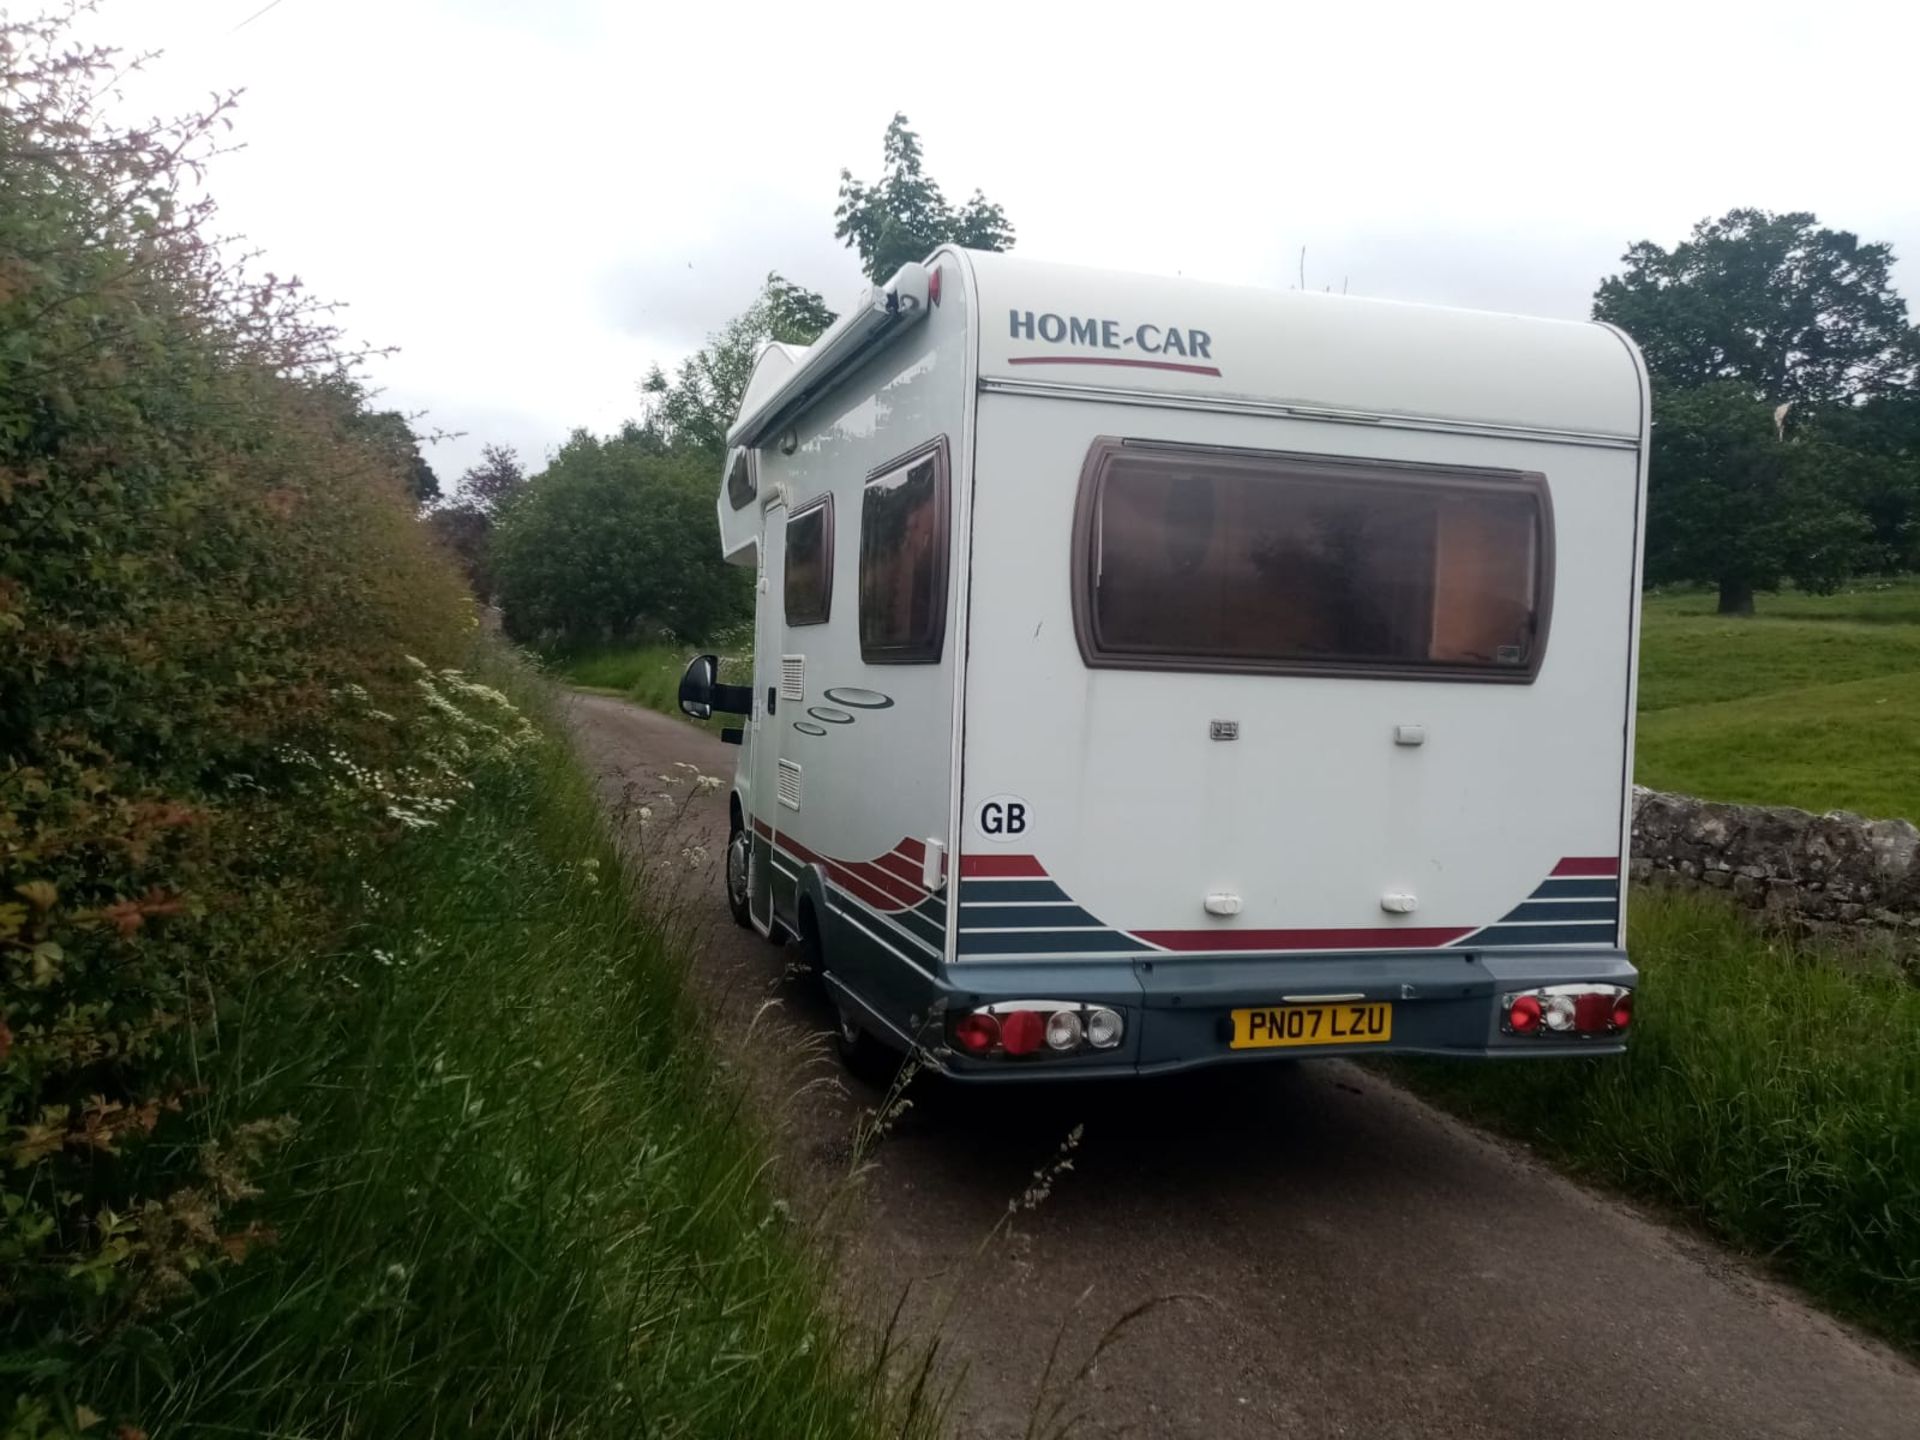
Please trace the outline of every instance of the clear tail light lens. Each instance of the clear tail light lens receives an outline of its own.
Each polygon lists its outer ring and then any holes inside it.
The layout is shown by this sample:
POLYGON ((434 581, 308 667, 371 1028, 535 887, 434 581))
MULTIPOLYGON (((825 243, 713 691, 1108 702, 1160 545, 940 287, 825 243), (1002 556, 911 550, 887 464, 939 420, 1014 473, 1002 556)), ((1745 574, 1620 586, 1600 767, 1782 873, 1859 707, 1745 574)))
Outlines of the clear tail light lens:
POLYGON ((1045 1033, 1046 1044, 1050 1049, 1060 1052, 1071 1052, 1079 1046, 1082 1035, 1082 1024, 1078 1012, 1070 1010, 1061 1010, 1053 1013, 1046 1022, 1045 1033))
POLYGON ((1121 1016, 1115 1010, 1097 1006, 1088 1013, 1085 1030, 1087 1041, 1095 1049, 1110 1049, 1118 1045, 1123 1035, 1124 1027, 1121 1016))

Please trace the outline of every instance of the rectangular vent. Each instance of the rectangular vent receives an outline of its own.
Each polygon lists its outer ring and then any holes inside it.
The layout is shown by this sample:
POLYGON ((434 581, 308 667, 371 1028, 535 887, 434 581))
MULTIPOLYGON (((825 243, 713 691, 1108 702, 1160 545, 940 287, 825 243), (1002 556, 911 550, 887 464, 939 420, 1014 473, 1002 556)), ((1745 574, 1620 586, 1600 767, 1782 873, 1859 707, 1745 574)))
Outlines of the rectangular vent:
POLYGON ((801 802, 801 766, 785 759, 780 759, 777 764, 777 791, 779 803, 797 811, 801 802))
POLYGON ((783 655, 781 659, 781 679, 780 696, 782 700, 798 702, 804 700, 804 678, 805 660, 803 655, 783 655))

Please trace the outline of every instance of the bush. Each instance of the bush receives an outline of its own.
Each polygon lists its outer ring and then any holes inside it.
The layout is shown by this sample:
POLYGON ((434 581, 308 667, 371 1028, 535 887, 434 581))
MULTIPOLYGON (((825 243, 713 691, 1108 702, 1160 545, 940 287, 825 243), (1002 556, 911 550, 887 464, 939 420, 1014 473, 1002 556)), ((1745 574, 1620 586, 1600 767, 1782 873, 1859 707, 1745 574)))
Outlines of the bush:
POLYGON ((69 1379, 79 1361, 150 1345, 152 1318, 256 1243, 244 1218, 254 1170, 288 1131, 283 1119, 229 1104, 211 1092, 200 1063, 252 985, 294 984, 335 918, 326 877, 458 792, 460 726, 419 721, 446 701, 421 669, 461 654, 474 621, 458 580, 414 520, 408 457, 370 417, 334 333, 293 283, 237 270, 206 238, 211 206, 181 200, 212 150, 227 104, 169 126, 116 130, 95 109, 113 57, 74 49, 62 21, 0 21, 0 809, 0 1345, 9 1373, 0 1393, 31 1393, 75 1423, 69 1379))
POLYGON ((705 455, 665 455, 638 428, 605 440, 578 431, 498 518, 490 547, 491 567, 509 635, 547 647, 568 649, 661 636, 697 639, 750 611, 752 574, 721 560, 716 515, 718 476, 705 455))

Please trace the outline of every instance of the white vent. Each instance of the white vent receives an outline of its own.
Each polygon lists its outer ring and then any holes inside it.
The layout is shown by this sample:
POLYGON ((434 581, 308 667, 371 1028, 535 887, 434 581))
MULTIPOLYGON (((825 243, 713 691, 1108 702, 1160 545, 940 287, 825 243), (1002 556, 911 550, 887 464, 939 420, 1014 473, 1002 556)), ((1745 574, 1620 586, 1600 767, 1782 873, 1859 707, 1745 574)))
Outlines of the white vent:
POLYGON ((797 811, 801 802, 801 766, 785 759, 779 759, 777 766, 777 791, 779 803, 797 811))
POLYGON ((804 679, 805 661, 803 655, 783 655, 781 661, 781 676, 780 699, 797 702, 804 700, 804 679))

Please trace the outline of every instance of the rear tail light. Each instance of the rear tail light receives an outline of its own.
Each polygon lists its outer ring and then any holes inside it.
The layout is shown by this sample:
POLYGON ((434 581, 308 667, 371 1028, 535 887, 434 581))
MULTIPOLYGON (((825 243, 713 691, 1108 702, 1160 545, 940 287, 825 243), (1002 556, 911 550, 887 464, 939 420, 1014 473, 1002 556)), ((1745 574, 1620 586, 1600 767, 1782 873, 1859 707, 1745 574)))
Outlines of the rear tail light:
POLYGON ((1082 1035, 1082 1024, 1079 1014, 1074 1011, 1056 1011, 1046 1022, 1045 1031, 1046 1044, 1050 1049, 1061 1052, 1070 1052, 1079 1047, 1082 1035))
POLYGON ((1001 1021, 1001 1043, 1007 1054, 1017 1056, 1034 1053, 1042 1045, 1047 1023, 1037 1011, 1022 1009, 1007 1014, 1001 1021))
POLYGON ((952 1048, 971 1057, 1045 1058, 1116 1049, 1124 1037, 1125 1023, 1122 1013, 1112 1007, 1084 1005, 1078 1002, 1025 1000, 998 1003, 949 1016, 948 1033, 952 1048))
POLYGON ((990 1053, 999 1042, 1001 1026, 993 1015, 985 1012, 975 1012, 962 1017, 953 1025, 953 1039, 958 1047, 970 1054, 983 1055, 990 1053))
POLYGON ((1621 1035, 1631 1023, 1634 992, 1624 987, 1599 984, 1572 984, 1541 987, 1505 995, 1500 999, 1502 1030, 1508 1034, 1534 1037, 1605 1038, 1621 1035))

